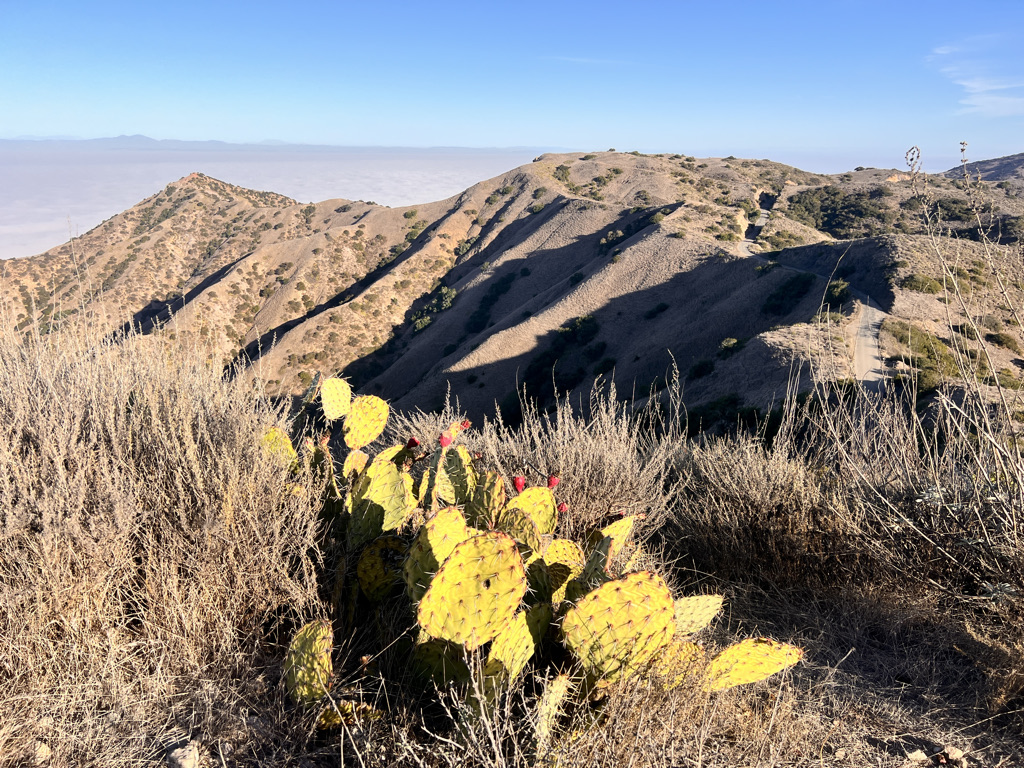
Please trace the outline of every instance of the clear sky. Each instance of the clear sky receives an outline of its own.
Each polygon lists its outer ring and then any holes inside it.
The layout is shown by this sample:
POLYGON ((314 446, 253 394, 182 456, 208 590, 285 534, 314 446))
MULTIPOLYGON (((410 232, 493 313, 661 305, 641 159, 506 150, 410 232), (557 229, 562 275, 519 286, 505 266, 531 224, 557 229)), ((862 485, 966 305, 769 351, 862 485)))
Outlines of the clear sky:
POLYGON ((247 142, 267 140, 348 145, 607 148, 772 158, 815 170, 836 171, 856 165, 901 166, 905 149, 920 144, 929 170, 953 165, 961 139, 969 141, 972 160, 1024 151, 1024 1, 978 0, 971 2, 876 0, 614 2, 562 0, 502 2, 246 2, 177 0, 163 3, 0 0, 0 138, 59 136, 90 138, 136 133, 161 138, 247 142))

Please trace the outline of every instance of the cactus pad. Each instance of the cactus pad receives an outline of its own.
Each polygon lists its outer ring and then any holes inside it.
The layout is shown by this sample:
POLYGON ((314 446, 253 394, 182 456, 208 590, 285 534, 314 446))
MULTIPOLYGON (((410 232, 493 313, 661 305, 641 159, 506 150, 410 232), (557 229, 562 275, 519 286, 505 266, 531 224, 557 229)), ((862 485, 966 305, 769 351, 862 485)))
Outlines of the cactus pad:
POLYGON ((600 542, 591 552, 583 566, 582 570, 565 585, 564 599, 574 603, 597 587, 611 580, 607 572, 609 553, 612 542, 611 537, 604 537, 600 542))
POLYGON ((453 450, 447 451, 444 458, 443 470, 451 490, 450 503, 461 506, 465 506, 471 502, 477 479, 470 454, 464 446, 460 445, 453 450))
POLYGON ((471 525, 487 528, 491 526, 505 505, 506 495, 503 478, 496 472, 488 471, 478 477, 471 501, 465 506, 466 518, 471 525))
POLYGON ((423 636, 414 649, 412 657, 413 669, 422 676, 429 678, 439 685, 447 685, 453 682, 468 682, 471 677, 469 668, 463 658, 462 648, 455 644, 423 636))
POLYGON ((550 748, 567 700, 573 688, 573 682, 569 674, 560 674, 547 682, 537 707, 536 722, 536 749, 538 756, 543 757, 550 748))
POLYGON ((356 725, 362 720, 377 720, 383 717, 384 713, 367 703, 348 699, 338 699, 334 701, 334 706, 328 706, 319 716, 317 722, 317 728, 321 730, 328 730, 339 727, 343 724, 348 725, 356 725))
POLYGON ((531 517, 522 509, 506 506, 499 514, 494 527, 503 531, 527 546, 534 552, 539 552, 543 549, 540 533, 531 517))
POLYGON ((404 576, 410 597, 414 601, 419 601, 427 590, 434 575, 456 546, 471 536, 460 510, 452 506, 440 510, 422 526, 410 550, 409 556, 404 565, 404 576))
POLYGON ((357 574, 362 591, 372 600, 377 601, 385 599, 402 577, 402 564, 408 552, 408 545, 397 536, 383 536, 370 543, 364 550, 357 564, 357 574))
POLYGON ((321 404, 324 416, 330 422, 344 417, 348 414, 352 401, 352 389, 344 379, 336 378, 329 378, 322 383, 320 391, 321 404))
POLYGON ((297 632, 288 649, 284 665, 287 691, 296 704, 309 705, 319 700, 329 688, 332 669, 331 651, 333 644, 333 632, 330 622, 326 620, 316 620, 305 625, 297 632))
POLYGON ((538 533, 542 535, 554 533, 557 526, 558 516, 554 495, 550 489, 545 487, 531 487, 526 489, 507 503, 505 510, 518 509, 527 514, 536 526, 538 533))
POLYGON ((689 635, 699 631, 708 625, 721 609, 724 599, 722 595, 706 595, 681 598, 675 601, 675 622, 677 635, 689 635))
POLYGON ((705 654, 703 649, 697 644, 674 637, 657 658, 654 664, 654 671, 665 680, 665 690, 670 690, 679 686, 687 677, 695 672, 705 661, 705 654))
POLYGON ((524 564, 513 539, 499 532, 488 532, 464 541, 456 547, 437 573, 419 605, 417 614, 420 625, 430 636, 463 644, 467 651, 472 651, 498 634, 513 618, 527 588, 524 564))
POLYGON ((710 691, 717 691, 766 679, 772 675, 794 665, 802 658, 803 650, 794 646, 762 638, 750 638, 727 648, 716 656, 708 666, 705 688, 710 691))
POLYGON ((298 456, 288 435, 281 429, 277 427, 271 427, 264 432, 261 439, 261 443, 267 454, 278 460, 282 466, 294 469, 298 463, 298 456))
POLYGON ((399 446, 380 453, 360 477, 351 493, 352 499, 352 509, 348 532, 348 548, 354 550, 388 530, 394 530, 402 526, 417 506, 412 491, 412 482, 407 473, 399 469, 392 460, 394 454, 401 450, 399 446))
POLYGON ((635 525, 635 516, 630 515, 622 518, 606 526, 591 536, 592 540, 595 544, 602 538, 607 537, 611 539, 611 544, 608 555, 608 563, 612 562, 629 542, 632 536, 635 525))
POLYGON ((369 456, 363 452, 358 450, 354 450, 349 452, 344 461, 342 472, 343 476, 347 478, 353 474, 357 475, 364 471, 369 461, 369 456))
POLYGON ((661 578, 651 572, 636 572, 604 584, 585 596, 567 612, 563 621, 562 632, 566 643, 582 662, 591 676, 610 682, 632 674, 656 657, 671 639, 674 631, 674 613, 671 593, 661 578))
POLYGON ((551 590, 551 602, 557 604, 565 599, 566 588, 569 582, 583 572, 585 559, 582 551, 576 543, 567 539, 554 539, 548 546, 544 553, 544 560, 547 565, 547 572, 551 590))
POLYGON ((536 650, 536 645, 533 634, 528 625, 526 612, 519 611, 494 639, 491 645, 484 671, 486 676, 500 676, 510 681, 518 677, 526 667, 536 650))
POLYGON ((352 400, 348 413, 345 419, 345 441, 347 446, 353 450, 359 449, 369 444, 381 434, 387 422, 389 408, 386 402, 379 398, 371 395, 358 397, 352 400))

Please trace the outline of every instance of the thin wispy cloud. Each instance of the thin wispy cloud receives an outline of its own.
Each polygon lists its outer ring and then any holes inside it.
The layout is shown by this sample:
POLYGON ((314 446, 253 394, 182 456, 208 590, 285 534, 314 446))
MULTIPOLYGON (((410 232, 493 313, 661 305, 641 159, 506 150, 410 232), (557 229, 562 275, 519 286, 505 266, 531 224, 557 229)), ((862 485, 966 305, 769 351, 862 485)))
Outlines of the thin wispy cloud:
POLYGON ((940 46, 933 49, 928 59, 944 76, 963 89, 960 114, 976 114, 984 117, 1001 118, 1024 115, 1024 65, 1019 54, 1024 40, 1021 36, 985 35, 970 38, 957 44, 940 46))

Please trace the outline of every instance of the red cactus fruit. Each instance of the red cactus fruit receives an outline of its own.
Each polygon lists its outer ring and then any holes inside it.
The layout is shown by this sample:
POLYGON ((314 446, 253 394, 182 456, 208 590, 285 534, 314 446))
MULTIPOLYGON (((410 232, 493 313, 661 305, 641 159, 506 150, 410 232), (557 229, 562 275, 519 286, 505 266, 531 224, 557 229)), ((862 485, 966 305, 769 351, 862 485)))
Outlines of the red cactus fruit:
POLYGON ((557 476, 551 475, 548 479, 548 488, 553 489, 559 484, 560 480, 557 476))
POLYGON ((522 493, 526 485, 526 481, 525 477, 521 476, 515 476, 513 479, 515 489, 518 493, 522 493))
POLYGON ((471 422, 467 419, 462 421, 460 425, 463 430, 469 429, 471 426, 471 422))
POLYGON ((567 504, 563 502, 558 505, 557 509, 560 514, 563 514, 568 511, 568 506, 567 504))
POLYGON ((440 437, 440 443, 443 448, 446 448, 451 445, 452 441, 451 435, 447 433, 443 433, 440 437))
POLYGON ((415 437, 410 437, 405 446, 406 450, 410 450, 414 449, 420 445, 420 441, 415 437))

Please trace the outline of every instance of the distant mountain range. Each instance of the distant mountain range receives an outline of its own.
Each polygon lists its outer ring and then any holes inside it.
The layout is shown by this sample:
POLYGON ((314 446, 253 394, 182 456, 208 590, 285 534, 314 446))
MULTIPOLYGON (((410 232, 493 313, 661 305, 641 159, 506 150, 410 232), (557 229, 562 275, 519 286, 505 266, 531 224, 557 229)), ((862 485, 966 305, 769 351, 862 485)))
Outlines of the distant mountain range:
MULTIPOLYGON (((586 393, 597 379, 615 382, 621 395, 645 396, 664 387, 673 365, 679 368, 695 418, 727 421, 778 405, 788 385, 809 388, 808 360, 828 379, 854 378, 856 338, 869 300, 886 318, 881 331, 873 327, 887 372, 951 372, 921 352, 913 328, 945 346, 970 340, 949 338, 944 317, 958 309, 941 301, 942 273, 919 216, 928 207, 943 218, 946 234, 959 236, 958 284, 971 296, 972 312, 1006 336, 993 350, 993 364, 1014 382, 1020 379, 1019 333, 973 240, 980 234, 959 183, 937 176, 922 177, 919 191, 898 171, 868 169, 832 176, 816 175, 770 161, 609 152, 548 154, 442 201, 398 208, 341 199, 306 205, 275 193, 243 189, 201 174, 188 175, 73 241, 33 258, 4 261, 0 292, 13 324, 46 328, 87 314, 110 331, 129 322, 145 331, 201 341, 213 357, 263 379, 273 391, 299 393, 317 371, 346 373, 360 390, 385 396, 402 408, 437 408, 449 392, 472 415, 515 411, 517 388, 548 404, 556 391, 586 393)), ((988 185, 981 191, 1001 270, 1019 269, 1009 254, 1024 232, 1024 202, 1018 190, 988 185)), ((1024 275, 1009 287, 1019 301, 1024 275)))

